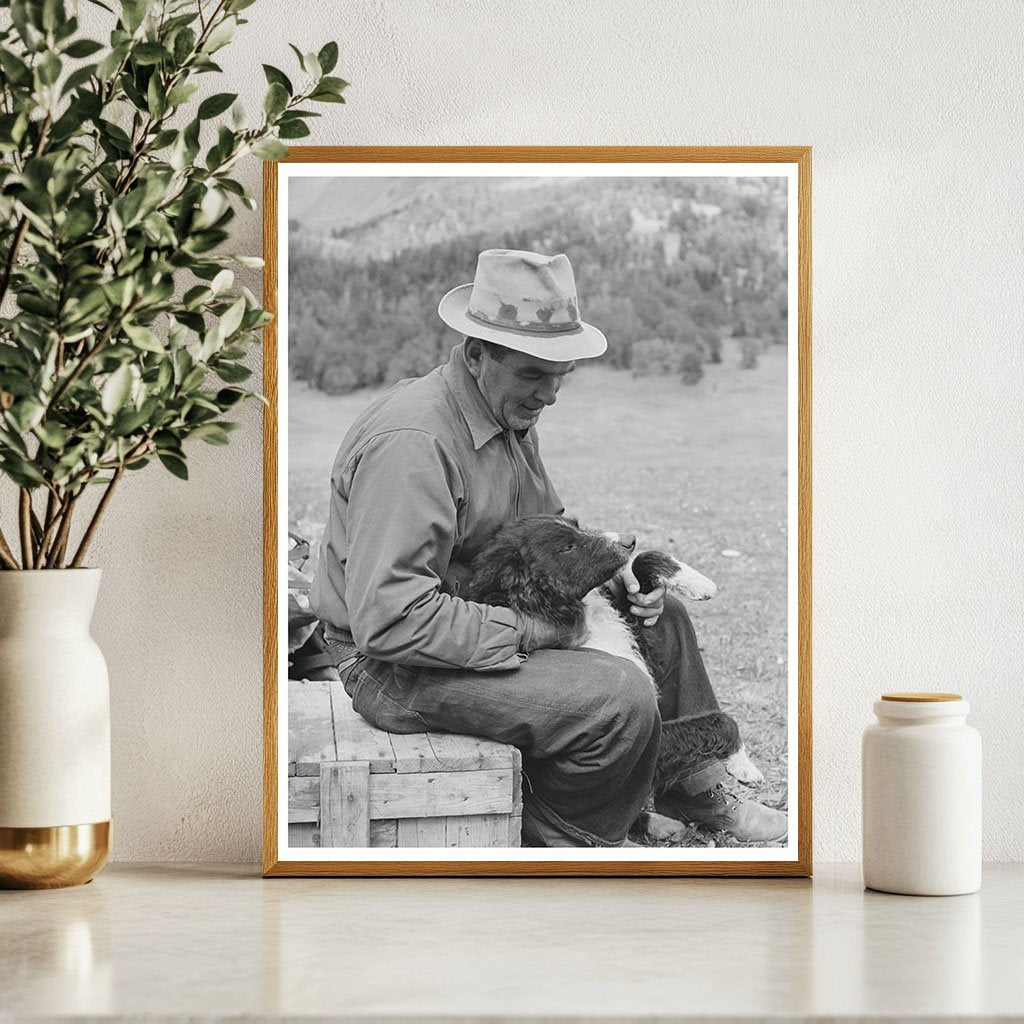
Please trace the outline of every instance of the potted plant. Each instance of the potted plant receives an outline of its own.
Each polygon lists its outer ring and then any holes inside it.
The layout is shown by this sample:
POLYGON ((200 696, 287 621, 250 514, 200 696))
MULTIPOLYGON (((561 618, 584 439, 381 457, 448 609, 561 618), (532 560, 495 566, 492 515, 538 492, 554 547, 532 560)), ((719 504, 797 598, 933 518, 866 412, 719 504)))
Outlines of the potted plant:
POLYGON ((241 159, 285 156, 284 140, 306 137, 313 104, 343 102, 344 81, 331 75, 339 57, 336 43, 299 57, 295 80, 264 64, 268 87, 258 116, 249 121, 235 94, 200 89, 200 76, 220 72, 214 56, 232 40, 253 0, 128 0, 108 6, 111 26, 108 43, 86 38, 62 0, 0 0, 0 485, 6 485, 0 524, 0 886, 45 887, 83 882, 99 871, 108 856, 110 811, 108 686, 105 664, 88 631, 101 571, 88 565, 89 548, 126 473, 157 463, 184 481, 190 443, 228 444, 233 406, 251 396, 244 357, 270 316, 247 289, 235 286, 232 266, 260 267, 259 258, 221 253, 238 205, 255 210, 256 200, 233 174, 241 159))

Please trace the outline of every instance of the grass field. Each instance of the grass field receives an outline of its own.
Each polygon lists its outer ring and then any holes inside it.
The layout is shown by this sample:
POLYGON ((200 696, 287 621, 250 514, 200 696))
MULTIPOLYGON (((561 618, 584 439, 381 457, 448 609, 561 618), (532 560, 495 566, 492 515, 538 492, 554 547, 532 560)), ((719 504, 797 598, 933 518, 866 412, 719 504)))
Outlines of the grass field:
MULTIPOLYGON (((774 806, 787 807, 787 563, 786 348, 769 348, 756 370, 741 370, 727 340, 722 364, 705 366, 706 376, 697 386, 684 387, 677 379, 653 378, 634 379, 627 373, 593 365, 575 373, 560 393, 557 404, 544 412, 538 427, 544 461, 568 509, 588 525, 637 534, 639 547, 663 547, 716 581, 720 594, 711 602, 689 605, 715 689, 724 709, 735 716, 752 757, 767 779, 755 798, 774 806)), ((325 520, 330 467, 340 439, 355 416, 377 392, 366 391, 335 398, 291 384, 289 420, 289 522, 325 520)), ((687 845, 731 845, 724 836, 693 828, 687 845)))

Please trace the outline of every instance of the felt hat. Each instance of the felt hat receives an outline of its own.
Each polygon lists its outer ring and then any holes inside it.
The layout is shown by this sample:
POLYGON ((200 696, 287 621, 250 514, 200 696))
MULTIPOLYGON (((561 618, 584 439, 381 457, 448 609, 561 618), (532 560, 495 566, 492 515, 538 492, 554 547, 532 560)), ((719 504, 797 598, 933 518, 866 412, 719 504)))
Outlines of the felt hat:
POLYGON ((600 356, 607 348, 605 336, 595 327, 582 321, 572 268, 565 254, 548 256, 526 251, 491 249, 480 253, 474 282, 453 288, 439 301, 438 314, 446 324, 462 334, 483 339, 545 360, 566 361, 600 356))

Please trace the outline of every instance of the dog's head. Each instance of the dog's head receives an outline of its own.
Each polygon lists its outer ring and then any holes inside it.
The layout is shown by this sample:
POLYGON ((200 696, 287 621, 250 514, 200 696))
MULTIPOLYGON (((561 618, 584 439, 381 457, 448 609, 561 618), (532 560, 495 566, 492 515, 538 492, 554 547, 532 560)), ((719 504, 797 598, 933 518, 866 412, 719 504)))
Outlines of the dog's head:
POLYGON ((629 559, 632 549, 618 539, 599 532, 581 528, 575 520, 555 515, 535 515, 516 520, 504 526, 474 560, 474 573, 470 588, 470 598, 491 603, 500 603, 521 611, 531 611, 531 607, 559 600, 577 602, 591 590, 610 579, 629 559))

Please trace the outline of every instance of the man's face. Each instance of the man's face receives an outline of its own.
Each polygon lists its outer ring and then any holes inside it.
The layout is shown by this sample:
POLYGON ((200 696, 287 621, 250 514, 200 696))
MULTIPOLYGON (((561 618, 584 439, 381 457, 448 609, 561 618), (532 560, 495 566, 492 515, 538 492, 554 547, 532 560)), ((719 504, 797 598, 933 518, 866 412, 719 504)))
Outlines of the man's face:
POLYGON ((514 350, 507 350, 503 359, 495 360, 479 342, 471 342, 467 350, 467 362, 484 398, 498 422, 504 429, 525 430, 536 424, 544 408, 555 403, 557 394, 564 380, 576 367, 573 361, 558 362, 540 359, 514 350))

